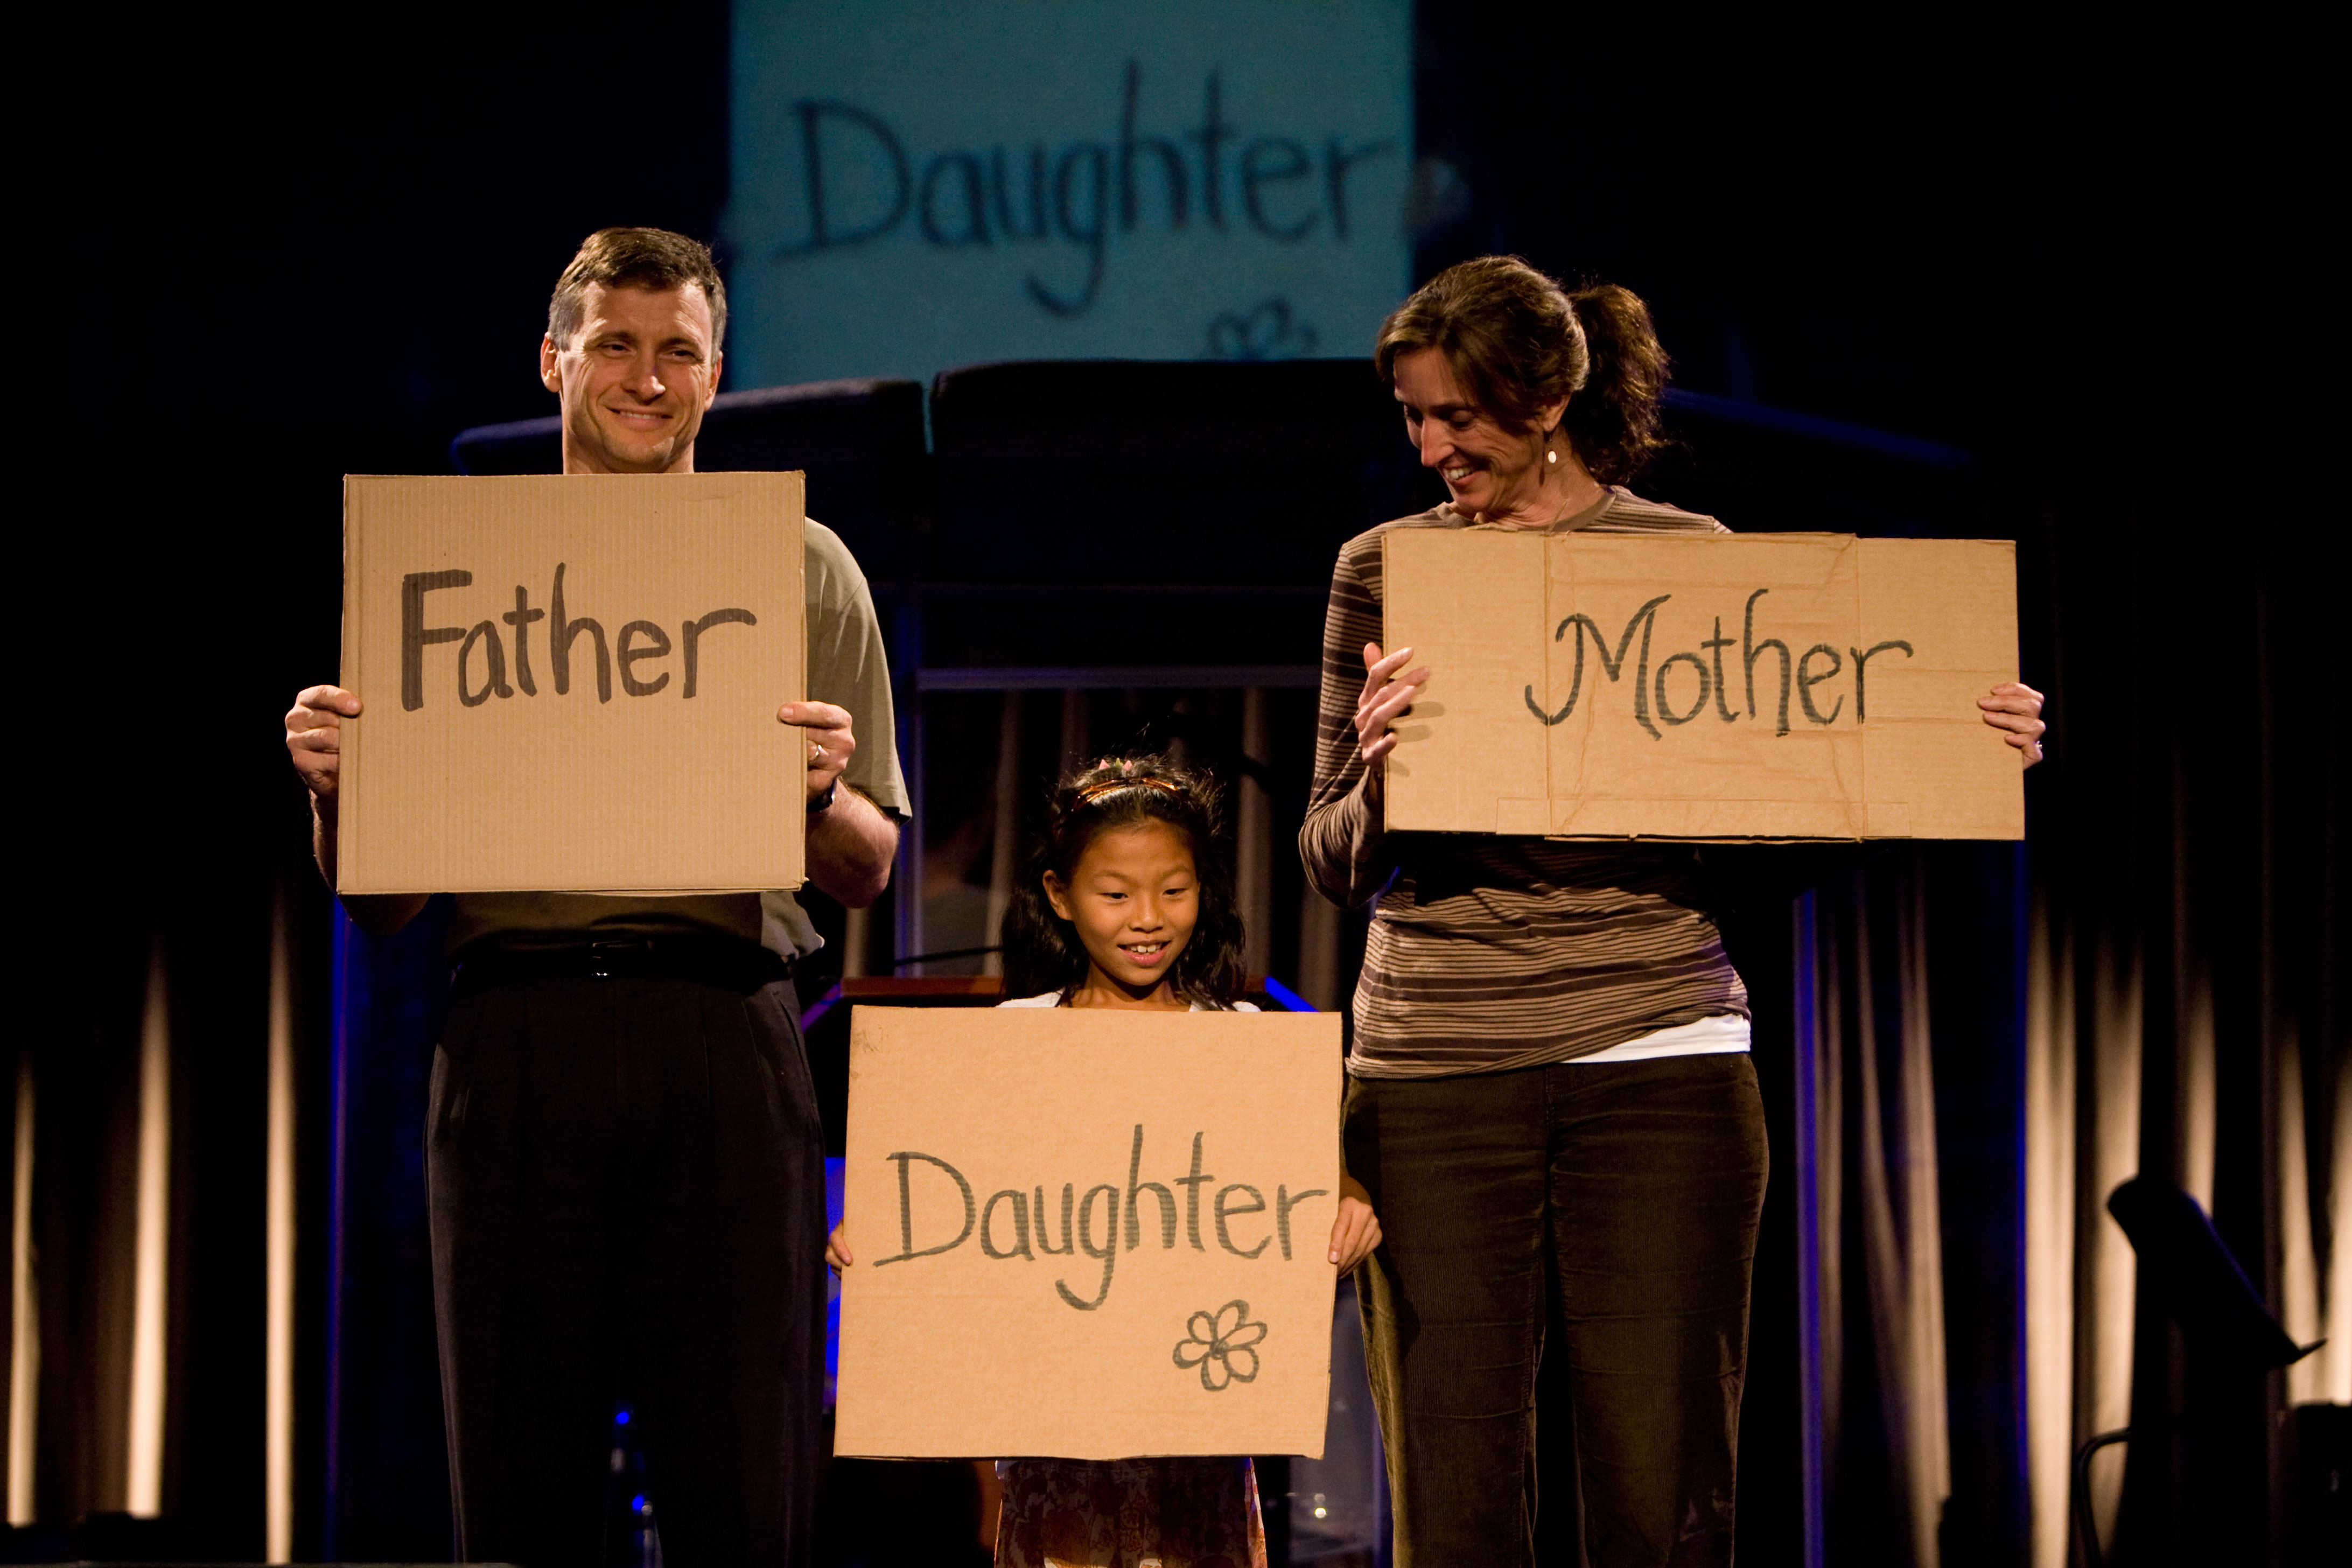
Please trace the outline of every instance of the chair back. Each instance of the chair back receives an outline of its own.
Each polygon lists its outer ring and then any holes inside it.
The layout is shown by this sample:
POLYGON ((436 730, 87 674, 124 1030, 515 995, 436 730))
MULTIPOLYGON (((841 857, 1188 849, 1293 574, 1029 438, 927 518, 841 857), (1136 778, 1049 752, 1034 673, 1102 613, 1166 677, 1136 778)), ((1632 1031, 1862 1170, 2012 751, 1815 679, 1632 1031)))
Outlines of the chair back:
MULTIPOLYGON (((867 378, 722 393, 715 400, 696 443, 696 468, 704 472, 804 470, 807 475, 807 510, 844 537, 870 580, 900 581, 912 572, 925 481, 922 388, 915 381, 867 378)), ((555 473, 561 467, 561 419, 549 417, 466 429, 451 444, 451 457, 459 472, 469 474, 555 473)))

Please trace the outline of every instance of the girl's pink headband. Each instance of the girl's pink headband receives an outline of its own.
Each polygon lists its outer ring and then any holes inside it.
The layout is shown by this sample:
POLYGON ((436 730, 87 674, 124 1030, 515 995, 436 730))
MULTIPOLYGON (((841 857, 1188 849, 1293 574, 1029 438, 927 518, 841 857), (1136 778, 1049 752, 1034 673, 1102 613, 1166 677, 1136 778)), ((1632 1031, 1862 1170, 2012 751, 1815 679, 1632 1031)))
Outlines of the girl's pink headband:
POLYGON ((1081 805, 1091 805, 1102 796, 1126 789, 1145 788, 1156 789, 1181 798, 1182 792, 1176 786, 1163 780, 1149 776, 1105 781, 1087 786, 1078 791, 1076 803, 1081 805))

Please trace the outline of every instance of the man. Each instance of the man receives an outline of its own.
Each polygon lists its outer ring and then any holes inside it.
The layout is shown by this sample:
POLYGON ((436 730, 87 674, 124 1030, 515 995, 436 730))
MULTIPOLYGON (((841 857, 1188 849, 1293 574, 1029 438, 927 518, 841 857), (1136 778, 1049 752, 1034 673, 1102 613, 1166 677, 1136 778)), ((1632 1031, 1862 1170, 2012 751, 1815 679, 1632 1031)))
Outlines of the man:
MULTIPOLYGON (((806 914, 788 893, 653 898, 548 894, 457 895, 446 946, 457 965, 451 1009, 434 1067, 426 1147, 436 1310, 461 1555, 565 1568, 602 1561, 612 1416, 625 1400, 639 1426, 667 1561, 677 1565, 781 1563, 804 1559, 820 1443, 824 1289, 822 1141, 788 966, 819 944, 806 914)), ((618 228, 592 235, 557 283, 541 350, 542 381, 561 398, 564 473, 691 473, 695 438, 719 382, 726 303, 720 278, 701 244, 661 230, 618 228)), ((808 701, 783 703, 777 721, 805 731, 808 879, 851 907, 868 905, 886 887, 907 800, 895 755, 887 671, 866 582, 839 537, 812 520, 806 531, 808 701)), ((331 881, 335 871, 339 723, 362 712, 362 695, 324 685, 305 689, 286 718, 287 745, 312 795, 317 858, 331 881)), ((415 918, 424 896, 348 900, 353 919, 380 933, 415 918)))

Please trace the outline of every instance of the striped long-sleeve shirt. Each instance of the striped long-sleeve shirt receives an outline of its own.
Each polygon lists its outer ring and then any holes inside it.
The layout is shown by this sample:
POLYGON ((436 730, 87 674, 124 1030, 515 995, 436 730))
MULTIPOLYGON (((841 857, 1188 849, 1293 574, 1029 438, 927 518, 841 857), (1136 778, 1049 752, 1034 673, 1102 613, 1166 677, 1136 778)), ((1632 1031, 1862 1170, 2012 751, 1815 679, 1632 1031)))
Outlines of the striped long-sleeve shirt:
MULTIPOLYGON (((1314 788, 1299 844, 1309 879, 1326 898, 1349 908, 1377 898, 1357 995, 1349 1070, 1360 1077, 1401 1078, 1505 1070, 1581 1058, 1670 1026, 1748 1010, 1746 991, 1702 902, 1696 854, 1683 847, 1585 846, 1531 837, 1385 832, 1367 789, 1352 718, 1363 681, 1362 647, 1383 638, 1381 535, 1390 529, 1481 527, 1445 506, 1359 534, 1340 550, 1327 612, 1314 788)), ((1616 487, 1600 503, 1553 526, 1553 531, 1727 531, 1717 520, 1641 500, 1616 487)))

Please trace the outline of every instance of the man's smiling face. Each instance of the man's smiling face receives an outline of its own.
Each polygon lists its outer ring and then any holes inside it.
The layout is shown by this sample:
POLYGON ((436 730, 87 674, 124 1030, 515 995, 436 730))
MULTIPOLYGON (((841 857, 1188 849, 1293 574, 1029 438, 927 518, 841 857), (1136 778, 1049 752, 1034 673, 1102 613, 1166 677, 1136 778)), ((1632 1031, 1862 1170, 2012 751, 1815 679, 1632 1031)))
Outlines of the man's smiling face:
POLYGON ((566 473, 692 472, 693 442, 718 386, 721 360, 714 342, 709 301, 699 285, 656 290, 591 283, 581 292, 579 327, 567 345, 542 339, 542 382, 562 399, 563 468, 566 473))

